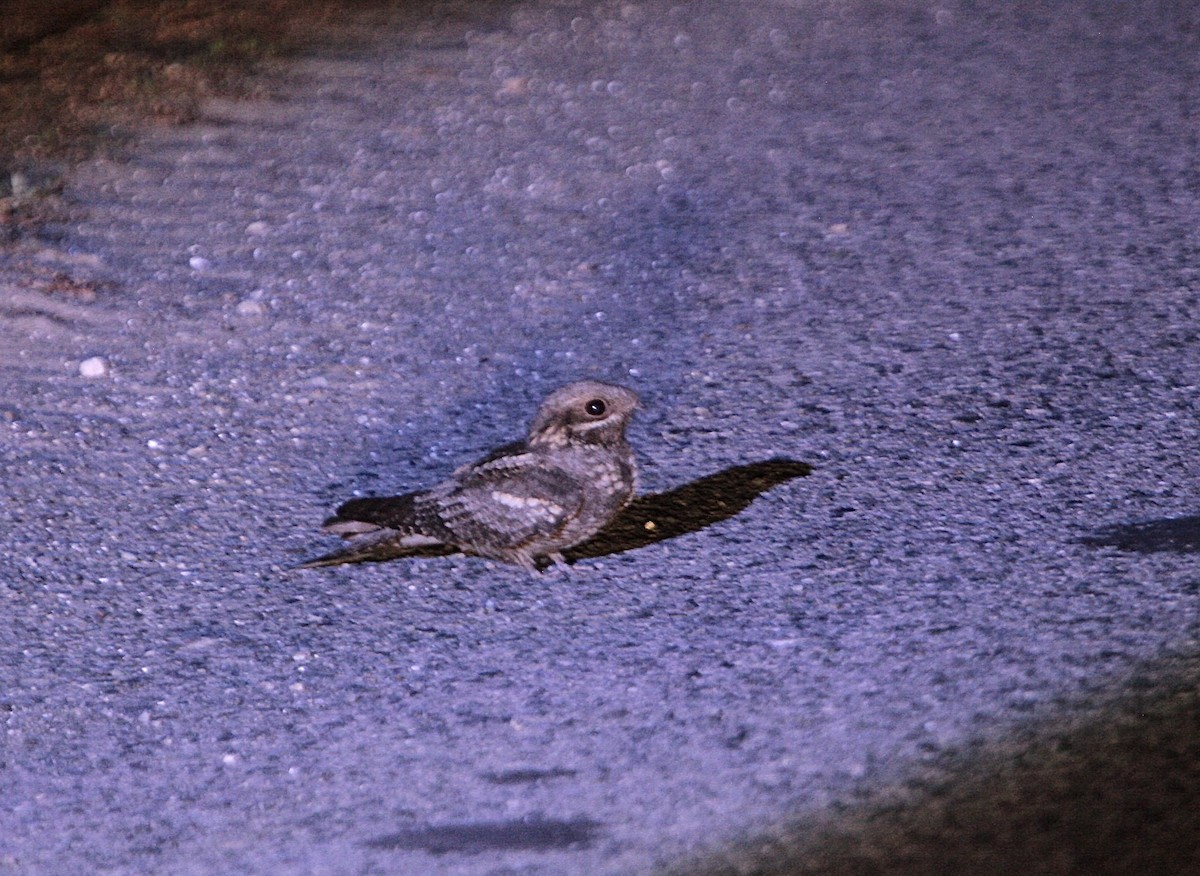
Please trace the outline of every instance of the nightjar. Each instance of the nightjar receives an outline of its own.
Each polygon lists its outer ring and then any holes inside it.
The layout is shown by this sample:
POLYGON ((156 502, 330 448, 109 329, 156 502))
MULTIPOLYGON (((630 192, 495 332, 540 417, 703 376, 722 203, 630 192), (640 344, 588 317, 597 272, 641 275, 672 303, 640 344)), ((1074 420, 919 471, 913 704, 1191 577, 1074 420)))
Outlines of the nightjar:
POLYGON ((498 448, 477 462, 461 466, 447 480, 427 490, 397 496, 354 499, 342 505, 324 524, 325 531, 348 539, 347 547, 303 564, 301 568, 386 559, 444 549, 514 563, 535 572, 540 557, 563 564, 562 551, 583 542, 599 532, 632 499, 636 484, 636 462, 624 432, 639 402, 636 393, 623 387, 594 381, 580 381, 557 389, 542 402, 525 439, 498 448))

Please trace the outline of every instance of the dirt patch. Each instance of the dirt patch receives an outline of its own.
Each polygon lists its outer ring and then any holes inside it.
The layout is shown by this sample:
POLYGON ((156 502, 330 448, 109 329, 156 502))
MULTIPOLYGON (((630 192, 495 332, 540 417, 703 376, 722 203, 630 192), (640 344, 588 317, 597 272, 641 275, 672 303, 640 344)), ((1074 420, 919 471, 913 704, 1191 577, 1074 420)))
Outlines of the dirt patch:
POLYGON ((8 165, 49 160, 74 161, 119 138, 123 130, 148 123, 177 124, 194 120, 201 102, 208 97, 253 95, 256 88, 255 68, 264 60, 289 54, 305 47, 344 4, 308 4, 294 0, 273 0, 252 4, 215 0, 115 0, 99 3, 77 3, 42 11, 31 5, 20 28, 8 27, 0 63, 0 161, 8 165))
POLYGON ((266 78, 258 75, 263 64, 295 54, 329 37, 333 25, 356 10, 379 3, 331 2, 307 3, 302 0, 265 0, 251 4, 227 0, 69 0, 52 5, 36 0, 14 0, 0 23, 0 285, 31 290, 56 288, 79 281, 36 257, 53 245, 56 228, 71 220, 71 209, 60 197, 70 166, 97 153, 116 154, 137 129, 150 125, 177 125, 195 121, 205 100, 265 97, 266 78))

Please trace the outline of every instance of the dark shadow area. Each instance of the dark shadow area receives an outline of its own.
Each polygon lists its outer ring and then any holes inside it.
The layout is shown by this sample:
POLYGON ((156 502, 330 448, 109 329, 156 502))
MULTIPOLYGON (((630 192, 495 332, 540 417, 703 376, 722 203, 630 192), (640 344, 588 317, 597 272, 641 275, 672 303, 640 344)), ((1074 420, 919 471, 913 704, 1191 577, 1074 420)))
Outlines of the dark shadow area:
POLYGON ((496 822, 475 822, 415 828, 398 832, 367 841, 365 845, 373 849, 390 850, 425 851, 433 854, 460 853, 477 853, 499 850, 522 850, 545 851, 569 848, 586 848, 593 842, 599 830, 600 824, 587 819, 563 820, 537 819, 522 819, 496 822))
POLYGON ((528 784, 551 779, 575 777, 577 770, 558 767, 544 769, 534 768, 517 769, 500 772, 491 772, 483 774, 484 779, 494 784, 501 785, 528 784))
POLYGON ((638 497, 602 531, 590 540, 563 552, 569 562, 613 554, 641 548, 660 541, 699 531, 736 515, 748 507, 760 494, 792 479, 810 474, 813 468, 807 463, 784 459, 773 459, 729 468, 693 481, 670 491, 638 497))
POLYGON ((1070 718, 1043 721, 1011 732, 1003 742, 981 744, 974 750, 947 753, 930 767, 915 768, 908 780, 879 787, 865 787, 831 814, 792 819, 767 832, 662 871, 662 876, 793 876, 942 876, 959 873, 974 876, 1181 876, 1200 873, 1200 657, 1194 656, 1134 674, 1118 691, 1078 704, 1070 718))
MULTIPOLYGON (((813 468, 807 463, 784 459, 773 459, 729 468, 666 492, 638 497, 602 531, 590 540, 563 552, 569 563, 642 548, 660 541, 698 531, 740 513, 764 492, 789 480, 810 474, 813 468)), ((456 549, 444 546, 412 548, 397 545, 389 532, 383 532, 374 537, 360 538, 346 547, 301 564, 295 568, 312 568, 349 563, 388 561, 403 557, 436 557, 459 553, 456 549)), ((366 497, 347 502, 338 512, 386 527, 394 518, 403 520, 405 507, 411 493, 402 496, 366 497)), ((550 564, 549 559, 542 559, 542 568, 550 564)))
POLYGON ((1179 552, 1200 552, 1200 515, 1184 517, 1156 519, 1137 523, 1113 525, 1100 530, 1096 534, 1078 540, 1083 544, 1093 547, 1113 547, 1123 551, 1145 553, 1168 551, 1179 552))

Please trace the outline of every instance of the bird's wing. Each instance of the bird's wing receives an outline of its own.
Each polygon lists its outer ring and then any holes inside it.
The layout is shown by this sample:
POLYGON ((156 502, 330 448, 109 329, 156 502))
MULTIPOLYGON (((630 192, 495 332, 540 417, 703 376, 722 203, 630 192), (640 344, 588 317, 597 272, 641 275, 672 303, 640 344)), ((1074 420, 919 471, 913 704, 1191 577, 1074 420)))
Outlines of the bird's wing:
MULTIPOLYGON (((324 521, 323 528, 332 533, 348 536, 360 534, 379 528, 406 530, 418 522, 424 509, 419 501, 428 495, 422 490, 394 496, 365 497, 349 500, 338 507, 334 515, 324 521)), ((454 471, 453 478, 461 478, 473 470, 484 470, 499 460, 516 457, 525 450, 525 441, 519 440, 498 447, 482 458, 472 463, 464 464, 454 471)))
POLYGON ((437 515, 456 536, 456 542, 515 548, 557 532, 579 513, 584 500, 584 489, 577 479, 561 469, 549 465, 532 453, 518 453, 517 455, 501 456, 472 468, 441 490, 435 490, 437 515))
POLYGON ((495 448, 482 458, 470 463, 459 466, 453 473, 453 477, 462 477, 473 469, 481 468, 506 457, 515 457, 526 451, 527 445, 525 439, 520 439, 495 448))
POLYGON ((405 530, 411 527, 416 516, 415 500, 420 494, 415 492, 396 496, 367 497, 350 500, 339 507, 333 516, 324 521, 323 528, 331 532, 348 536, 359 534, 378 528, 405 530))

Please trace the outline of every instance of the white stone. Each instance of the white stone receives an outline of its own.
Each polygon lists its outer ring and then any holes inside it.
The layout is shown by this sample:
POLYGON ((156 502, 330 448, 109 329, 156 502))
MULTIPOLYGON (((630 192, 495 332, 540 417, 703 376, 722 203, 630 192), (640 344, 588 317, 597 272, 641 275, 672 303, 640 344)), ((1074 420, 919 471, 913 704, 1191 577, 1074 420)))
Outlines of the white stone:
POLYGON ((79 372, 82 377, 89 378, 97 378, 107 376, 109 372, 109 367, 105 358, 98 356, 94 356, 82 361, 79 366, 79 372))
POLYGON ((247 299, 238 303, 236 307, 236 311, 239 316, 252 317, 260 317, 266 315, 266 307, 262 302, 252 299, 247 299))

